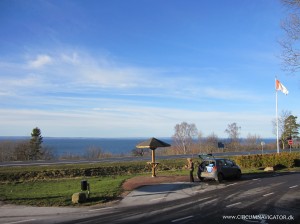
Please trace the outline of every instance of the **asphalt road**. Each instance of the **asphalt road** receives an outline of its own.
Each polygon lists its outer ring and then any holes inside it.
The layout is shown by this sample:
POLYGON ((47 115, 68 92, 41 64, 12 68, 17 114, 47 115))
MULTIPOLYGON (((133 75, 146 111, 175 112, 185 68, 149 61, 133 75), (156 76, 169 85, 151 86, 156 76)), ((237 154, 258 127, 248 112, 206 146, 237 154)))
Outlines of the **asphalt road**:
MULTIPOLYGON (((116 162, 139 161, 151 161, 151 156, 138 157, 128 156, 126 157, 116 157, 99 159, 91 160, 62 160, 46 161, 42 160, 34 161, 18 161, 0 162, 0 167, 13 167, 34 166, 45 166, 52 165, 75 164, 86 164, 103 163, 116 162)), ((262 154, 261 150, 254 150, 256 151, 238 152, 232 152, 216 153, 212 154, 216 157, 233 156, 239 155, 258 154, 262 154)), ((198 154, 188 154, 186 155, 179 155, 161 156, 157 155, 156 160, 170 159, 187 158, 198 158, 198 154)), ((275 153, 278 151, 274 150, 265 150, 263 153, 266 154, 275 153)), ((300 149, 292 149, 293 152, 300 152, 300 149)), ((289 150, 285 150, 285 152, 289 152, 289 150)))
POLYGON ((0 207, 0 223, 12 224, 19 223, 60 223, 69 224, 77 223, 81 224, 102 223, 118 223, 122 224, 137 223, 143 224, 162 223, 178 224, 207 223, 300 223, 300 172, 288 172, 286 173, 273 173, 250 175, 244 175, 240 181, 229 180, 219 184, 214 181, 209 181, 190 183, 169 183, 143 187, 134 191, 118 203, 104 207, 80 208, 53 208, 48 210, 37 208, 18 208, 18 207, 5 210, 5 206, 0 207))

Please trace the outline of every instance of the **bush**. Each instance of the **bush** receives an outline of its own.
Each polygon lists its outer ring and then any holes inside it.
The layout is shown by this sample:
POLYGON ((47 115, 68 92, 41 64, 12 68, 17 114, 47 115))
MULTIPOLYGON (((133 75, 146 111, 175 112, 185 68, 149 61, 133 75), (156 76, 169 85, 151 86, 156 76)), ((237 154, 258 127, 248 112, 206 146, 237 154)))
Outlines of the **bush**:
MULTIPOLYGON (((43 167, 1 168, 0 171, 0 182, 12 182, 27 181, 47 179, 69 178, 80 177, 97 177, 118 176, 122 176, 130 174, 138 174, 147 172, 151 172, 151 165, 149 165, 143 161, 137 162, 111 163, 106 163, 87 165, 82 165, 78 164, 74 165, 56 166, 43 167)), ((239 165, 243 168, 257 168, 269 166, 274 166, 289 167, 299 166, 300 158, 300 152, 289 153, 286 152, 278 154, 253 155, 241 156, 236 156, 234 159, 238 165, 239 165)), ((156 169, 158 171, 173 170, 181 170, 186 164, 186 159, 171 159, 169 160, 160 160, 160 162, 156 169)), ((195 166, 198 162, 195 158, 195 166)))
POLYGON ((300 153, 298 152, 290 153, 286 152, 282 152, 284 153, 274 154, 257 155, 237 156, 235 159, 236 163, 242 167, 245 168, 252 168, 267 167, 271 167, 278 166, 290 168, 299 165, 298 162, 300 157, 300 153))
MULTIPOLYGON (((66 168, 67 166, 62 168, 48 167, 43 169, 34 167, 25 170, 14 168, 10 170, 6 170, 0 171, 0 182, 9 182, 26 181, 44 179, 71 178, 84 176, 89 177, 95 176, 102 177, 112 176, 119 175, 117 176, 132 174, 137 174, 147 172, 151 172, 151 166, 144 162, 129 162, 125 163, 118 163, 102 164, 90 165, 93 167, 86 166, 80 168, 80 164, 74 167, 66 168)), ((186 160, 178 159, 176 160, 162 160, 156 169, 157 171, 170 170, 178 170, 182 168, 186 160)))

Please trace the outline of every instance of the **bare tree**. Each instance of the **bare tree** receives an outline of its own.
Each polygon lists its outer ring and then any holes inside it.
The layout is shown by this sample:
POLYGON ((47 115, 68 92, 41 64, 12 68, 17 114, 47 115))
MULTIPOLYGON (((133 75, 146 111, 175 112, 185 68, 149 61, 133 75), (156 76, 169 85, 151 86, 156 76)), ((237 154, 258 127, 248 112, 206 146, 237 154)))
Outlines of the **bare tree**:
MULTIPOLYGON (((16 141, 1 141, 0 144, 0 161, 22 161, 31 160, 32 158, 32 144, 27 140, 18 141, 20 140, 16 141)), ((54 150, 51 148, 46 146, 46 147, 41 148, 41 155, 40 159, 49 160, 54 159, 56 156, 54 150)))
POLYGON ((234 149, 234 150, 238 150, 237 149, 240 144, 239 143, 239 139, 241 127, 237 125, 237 123, 233 122, 235 123, 228 124, 228 126, 226 130, 225 129, 225 133, 229 134, 228 135, 229 140, 230 138, 230 147, 234 149))
POLYGON ((300 32, 300 0, 282 0, 283 5, 288 9, 288 15, 282 22, 281 26, 285 33, 285 37, 281 40, 279 42, 282 47, 282 54, 281 56, 284 68, 290 72, 297 72, 300 68, 300 50, 299 46, 300 32))
POLYGON ((214 133, 210 134, 210 135, 206 137, 205 146, 206 152, 208 153, 212 153, 212 152, 217 150, 218 142, 219 138, 218 137, 215 133, 214 133))
POLYGON ((22 161, 30 160, 32 159, 31 155, 32 155, 31 145, 29 141, 20 141, 22 142, 18 142, 17 146, 15 147, 14 154, 15 160, 22 161))
MULTIPOLYGON (((282 110, 280 115, 278 117, 278 121, 279 135, 281 135, 284 131, 284 123, 286 119, 287 118, 291 115, 291 111, 286 110, 282 110)), ((276 136, 277 125, 276 123, 276 119, 275 117, 272 121, 273 130, 273 134, 276 136)))
MULTIPOLYGON (((131 150, 131 154, 134 156, 140 156, 149 155, 150 153, 150 149, 146 148, 136 148, 131 150)), ((162 154, 166 152, 167 151, 161 152, 164 150, 160 149, 159 152, 160 153, 162 154)))
POLYGON ((228 126, 226 130, 225 129, 225 133, 229 134, 228 135, 228 138, 232 141, 238 141, 240 133, 241 127, 236 124, 238 123, 233 122, 235 123, 228 124, 228 126))
POLYGON ((85 151, 84 156, 85 158, 90 159, 97 159, 102 158, 104 154, 103 150, 99 147, 92 146, 90 147, 85 151))
POLYGON ((58 156, 55 150, 52 148, 48 146, 43 146, 42 149, 42 159, 45 160, 51 160, 57 158, 58 158, 58 156))
POLYGON ((9 141, 1 141, 0 144, 0 161, 9 161, 14 160, 14 152, 16 144, 15 142, 9 141))
MULTIPOLYGON (((285 132, 285 120, 291 115, 291 111, 286 110, 282 110, 281 114, 278 117, 278 128, 280 139, 283 149, 284 147, 284 142, 287 140, 284 137, 283 133, 285 132)), ((273 129, 273 133, 276 137, 277 133, 277 126, 276 119, 273 119, 272 122, 273 129)))
POLYGON ((198 148, 200 153, 203 151, 204 143, 205 140, 204 139, 202 131, 198 131, 198 139, 197 148, 198 148))
POLYGON ((260 136, 255 134, 253 135, 251 135, 250 132, 247 136, 246 141, 246 145, 249 150, 255 149, 259 149, 260 144, 261 140, 260 136))
POLYGON ((191 123, 191 124, 186 123, 188 122, 183 122, 180 124, 176 124, 174 128, 175 132, 175 133, 173 136, 173 140, 178 151, 184 154, 186 154, 189 150, 193 142, 193 138, 195 138, 196 137, 198 132, 195 124, 191 123))

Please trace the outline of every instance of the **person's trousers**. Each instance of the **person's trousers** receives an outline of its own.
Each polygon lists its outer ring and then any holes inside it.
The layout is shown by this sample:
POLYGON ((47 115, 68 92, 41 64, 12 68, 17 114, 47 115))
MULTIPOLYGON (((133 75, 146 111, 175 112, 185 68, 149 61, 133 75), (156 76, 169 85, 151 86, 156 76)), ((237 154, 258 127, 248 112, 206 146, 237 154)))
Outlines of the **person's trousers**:
POLYGON ((193 171, 192 169, 190 172, 190 182, 194 182, 193 171))

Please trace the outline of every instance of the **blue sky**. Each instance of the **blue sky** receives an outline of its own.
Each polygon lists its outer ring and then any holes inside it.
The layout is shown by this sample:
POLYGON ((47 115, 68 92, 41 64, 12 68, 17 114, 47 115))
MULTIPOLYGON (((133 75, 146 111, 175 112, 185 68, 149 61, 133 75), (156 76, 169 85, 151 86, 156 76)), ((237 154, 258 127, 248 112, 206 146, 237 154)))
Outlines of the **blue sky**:
POLYGON ((101 1, 91 0, 31 1, 1 0, 0 5, 0 124, 0 136, 27 136, 35 126, 39 127, 44 137, 171 137, 174 133, 174 126, 184 121, 195 124, 204 136, 214 133, 220 137, 226 137, 225 130, 228 124, 235 122, 241 127, 241 137, 247 137, 248 133, 259 135, 263 138, 274 137, 271 120, 275 118, 275 96, 274 83, 275 75, 290 91, 288 96, 278 92, 279 111, 288 110, 294 115, 300 117, 300 106, 298 98, 300 93, 300 79, 298 74, 293 75, 287 74, 282 70, 278 40, 284 36, 279 24, 287 13, 278 1, 263 0, 191 1, 168 0, 164 1, 152 0, 124 0, 101 1))

